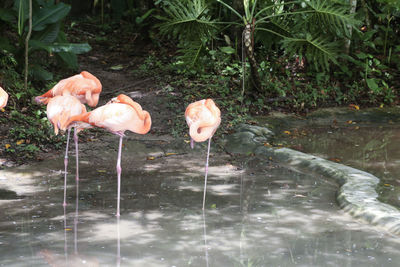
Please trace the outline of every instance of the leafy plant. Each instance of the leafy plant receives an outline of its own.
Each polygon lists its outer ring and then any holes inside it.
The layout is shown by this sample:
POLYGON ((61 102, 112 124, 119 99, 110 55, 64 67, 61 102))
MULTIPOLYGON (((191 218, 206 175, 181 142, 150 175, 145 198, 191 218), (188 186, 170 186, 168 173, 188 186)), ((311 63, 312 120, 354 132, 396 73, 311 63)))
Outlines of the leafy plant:
POLYGON ((160 2, 160 5, 165 14, 154 16, 162 22, 156 25, 159 28, 161 35, 171 37, 179 40, 178 51, 183 55, 180 59, 192 67, 194 67, 199 58, 203 53, 204 49, 209 41, 213 39, 217 30, 216 22, 211 17, 209 8, 204 0, 195 0, 191 1, 187 0, 170 0, 160 2))
MULTIPOLYGON (((61 2, 57 3, 53 1, 37 0, 33 0, 32 36, 29 42, 29 52, 34 61, 30 69, 30 73, 34 78, 42 80, 48 80, 52 79, 52 73, 42 67, 45 63, 42 56, 41 51, 46 51, 49 56, 54 55, 69 68, 73 69, 77 69, 77 59, 76 54, 88 52, 91 48, 87 43, 77 44, 68 42, 62 28, 62 20, 66 17, 70 10, 70 6, 61 2)), ((13 44, 11 38, 0 37, 0 48, 6 50, 14 55, 21 70, 24 63, 24 41, 28 32, 27 25, 29 10, 28 0, 15 0, 12 8, 6 9, 0 9, 0 19, 8 24, 17 34, 17 45, 13 44)))

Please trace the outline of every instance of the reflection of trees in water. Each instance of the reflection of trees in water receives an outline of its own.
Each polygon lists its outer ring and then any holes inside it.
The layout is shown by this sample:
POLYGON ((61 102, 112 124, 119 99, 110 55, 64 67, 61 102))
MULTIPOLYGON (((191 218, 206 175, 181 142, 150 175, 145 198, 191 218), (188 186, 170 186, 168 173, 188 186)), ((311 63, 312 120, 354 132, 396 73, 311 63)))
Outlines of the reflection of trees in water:
POLYGON ((294 135, 289 137, 288 144, 296 149, 296 147, 301 147, 303 152, 310 153, 369 172, 378 177, 381 181, 380 185, 377 189, 379 196, 379 200, 400 208, 400 202, 399 198, 400 192, 400 177, 398 176, 400 165, 396 163, 400 160, 400 129, 395 127, 387 126, 375 126, 359 127, 355 124, 347 127, 334 129, 325 127, 315 128, 304 128, 299 130, 293 131, 294 135), (295 134, 304 132, 307 134, 295 134))

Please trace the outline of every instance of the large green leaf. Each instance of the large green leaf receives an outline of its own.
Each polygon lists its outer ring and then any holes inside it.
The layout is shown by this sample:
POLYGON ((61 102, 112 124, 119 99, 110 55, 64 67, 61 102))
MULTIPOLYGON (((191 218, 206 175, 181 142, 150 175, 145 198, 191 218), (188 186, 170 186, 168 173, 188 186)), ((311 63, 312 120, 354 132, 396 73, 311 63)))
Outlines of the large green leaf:
POLYGON ((29 52, 32 52, 36 50, 45 50, 49 53, 51 53, 51 44, 45 43, 41 41, 33 39, 29 40, 29 52))
POLYGON ((78 44, 70 43, 48 43, 42 42, 38 40, 30 40, 29 43, 30 51, 39 50, 41 49, 45 50, 49 53, 59 53, 64 52, 76 54, 80 54, 85 53, 91 50, 91 48, 89 44, 85 43, 78 44))
POLYGON ((8 22, 15 22, 15 12, 12 11, 14 10, 8 9, 0 8, 0 20, 2 20, 8 22))
POLYGON ((91 46, 87 43, 77 43, 79 44, 73 43, 55 43, 51 45, 52 52, 57 53, 62 52, 66 52, 76 54, 80 54, 88 52, 91 50, 91 46))
POLYGON ((13 9, 16 13, 16 16, 18 16, 19 12, 22 16, 22 21, 25 21, 29 16, 29 0, 15 0, 14 3, 13 9))
POLYGON ((42 8, 37 12, 33 15, 32 29, 35 31, 40 31, 44 29, 48 24, 52 24, 57 22, 64 18, 69 12, 71 8, 72 7, 61 2, 56 5, 50 6, 51 7, 42 8))
POLYGON ((31 67, 30 65, 29 73, 34 79, 39 80, 52 80, 53 78, 53 74, 50 72, 49 72, 40 66, 36 65, 32 65, 31 67))
POLYGON ((50 26, 46 27, 43 31, 36 32, 32 35, 32 39, 33 39, 46 43, 52 43, 57 39, 60 29, 60 22, 49 25, 50 26))
POLYGON ((366 79, 367 84, 370 89, 374 92, 377 92, 379 90, 379 86, 376 81, 377 80, 372 78, 370 79, 366 79))
POLYGON ((77 69, 78 67, 78 63, 76 54, 64 52, 61 52, 56 55, 61 59, 61 60, 64 64, 65 62, 65 67, 69 68, 70 69, 77 69))

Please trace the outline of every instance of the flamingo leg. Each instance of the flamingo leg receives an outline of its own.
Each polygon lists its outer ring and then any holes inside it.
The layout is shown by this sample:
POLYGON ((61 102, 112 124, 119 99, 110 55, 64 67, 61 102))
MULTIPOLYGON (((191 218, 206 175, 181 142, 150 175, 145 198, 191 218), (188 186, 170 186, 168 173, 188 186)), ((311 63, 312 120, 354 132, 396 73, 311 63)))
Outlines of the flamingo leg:
POLYGON ((66 210, 66 206, 63 207, 64 213, 64 254, 66 265, 68 261, 68 253, 67 236, 67 227, 66 210))
POLYGON ((77 134, 77 129, 75 126, 74 131, 74 138, 76 154, 76 181, 80 180, 79 179, 79 164, 78 147, 78 139, 79 141, 77 134))
POLYGON ((120 245, 120 217, 117 217, 117 267, 120 267, 121 260, 120 245))
POLYGON ((63 206, 65 207, 67 205, 66 200, 66 195, 67 179, 67 175, 68 157, 68 151, 70 135, 70 128, 68 128, 67 140, 66 149, 64 160, 64 165, 65 169, 64 174, 64 197, 63 206))
POLYGON ((209 156, 210 152, 211 136, 209 139, 208 145, 207 156, 205 168, 205 179, 204 188, 203 201, 203 205, 202 210, 204 210, 205 206, 206 193, 207 179, 208 172, 209 156))
POLYGON ((119 147, 117 163, 116 167, 117 173, 118 178, 117 183, 118 190, 117 195, 117 211, 116 216, 119 217, 120 215, 120 197, 121 179, 121 170, 122 172, 121 165, 121 153, 122 147, 123 135, 120 135, 119 147))
POLYGON ((78 221, 79 203, 79 179, 77 179, 76 182, 76 205, 74 221, 74 250, 76 256, 78 253, 77 237, 78 225, 78 221))

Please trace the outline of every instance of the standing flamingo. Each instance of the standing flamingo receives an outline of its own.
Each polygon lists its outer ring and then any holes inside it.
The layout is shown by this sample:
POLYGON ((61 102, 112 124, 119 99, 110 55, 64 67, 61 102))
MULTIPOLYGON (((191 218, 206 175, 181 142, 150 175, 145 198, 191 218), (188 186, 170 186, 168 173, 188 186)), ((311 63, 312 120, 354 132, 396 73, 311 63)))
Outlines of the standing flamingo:
POLYGON ((55 134, 57 135, 60 129, 64 131, 68 128, 68 133, 67 140, 65 156, 64 161, 65 172, 64 181, 64 197, 63 206, 66 207, 66 193, 67 177, 68 155, 69 140, 70 134, 70 130, 73 126, 75 128, 74 133, 74 137, 76 153, 76 180, 79 180, 78 159, 78 138, 77 133, 83 129, 88 127, 88 124, 78 123, 69 123, 68 120, 73 116, 81 114, 86 113, 86 109, 84 105, 74 96, 67 95, 65 96, 57 96, 50 99, 47 105, 47 116, 50 121, 53 125, 55 134))
POLYGON ((145 134, 151 129, 151 118, 149 112, 142 110, 141 106, 126 95, 120 94, 119 96, 113 99, 105 105, 97 108, 90 112, 72 117, 70 118, 68 123, 76 122, 78 121, 87 123, 93 126, 104 128, 117 135, 120 136, 118 156, 116 168, 117 172, 118 180, 117 211, 116 216, 120 217, 120 198, 121 176, 121 159, 122 141, 124 136, 124 132, 127 130, 140 134, 145 134))
POLYGON ((1 87, 0 88, 0 108, 4 108, 7 104, 8 99, 8 95, 6 91, 1 87))
POLYGON ((47 104, 50 99, 58 95, 72 95, 78 98, 83 104, 87 103, 90 107, 94 107, 98 104, 99 98, 102 88, 100 81, 92 74, 86 71, 82 71, 81 73, 68 78, 62 80, 57 83, 54 87, 44 94, 35 98, 35 101, 40 104, 47 104))
POLYGON ((190 129, 189 132, 191 139, 191 147, 193 148, 194 144, 193 141, 198 142, 202 142, 208 139, 209 140, 205 170, 205 179, 203 201, 203 205, 202 209, 204 210, 205 204, 208 167, 210 149, 211 139, 221 122, 220 111, 212 99, 204 99, 199 101, 192 103, 186 108, 185 115, 186 121, 190 129))

